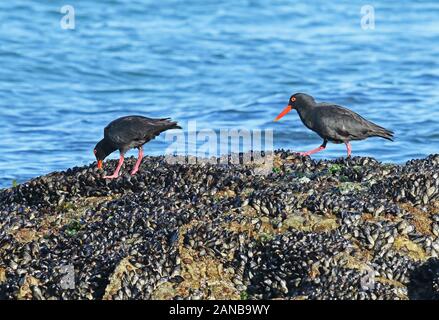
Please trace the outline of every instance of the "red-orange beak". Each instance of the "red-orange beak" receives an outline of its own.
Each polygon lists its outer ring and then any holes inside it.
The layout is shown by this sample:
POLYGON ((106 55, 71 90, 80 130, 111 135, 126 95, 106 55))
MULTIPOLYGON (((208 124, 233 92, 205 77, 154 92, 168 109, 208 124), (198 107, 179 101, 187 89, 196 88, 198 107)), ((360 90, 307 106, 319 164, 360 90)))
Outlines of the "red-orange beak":
POLYGON ((292 106, 288 105, 289 106, 286 106, 284 110, 274 119, 274 121, 278 121, 279 120, 292 110, 292 106))
POLYGON ((103 161, 102 160, 98 160, 97 165, 98 169, 102 169, 103 165, 103 161))

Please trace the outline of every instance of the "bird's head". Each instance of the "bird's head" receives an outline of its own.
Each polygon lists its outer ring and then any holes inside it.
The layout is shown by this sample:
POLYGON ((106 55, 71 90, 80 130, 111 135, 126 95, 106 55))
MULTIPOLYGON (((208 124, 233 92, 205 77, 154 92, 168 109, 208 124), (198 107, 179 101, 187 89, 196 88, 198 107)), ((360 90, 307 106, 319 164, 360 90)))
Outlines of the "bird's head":
POLYGON ((299 110, 302 106, 304 106, 315 103, 315 101, 313 97, 307 94, 303 93, 295 93, 290 97, 289 102, 288 104, 280 114, 276 117, 274 121, 278 121, 293 109, 299 110))
POLYGON ((97 143, 93 151, 97 161, 97 165, 99 169, 102 169, 103 165, 103 160, 110 154, 115 150, 105 141, 105 139, 103 139, 97 143))

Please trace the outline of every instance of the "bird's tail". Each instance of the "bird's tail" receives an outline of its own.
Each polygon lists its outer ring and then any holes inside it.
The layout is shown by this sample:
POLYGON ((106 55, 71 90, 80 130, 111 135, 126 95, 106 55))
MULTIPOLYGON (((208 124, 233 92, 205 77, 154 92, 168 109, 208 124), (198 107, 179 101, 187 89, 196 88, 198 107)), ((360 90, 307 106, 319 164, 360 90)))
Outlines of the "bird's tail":
POLYGON ((383 138, 388 140, 393 141, 394 136, 394 132, 390 130, 384 128, 375 124, 372 125, 370 136, 374 136, 383 138))
POLYGON ((176 121, 171 121, 171 118, 161 118, 163 119, 159 119, 159 124, 165 128, 165 130, 174 129, 182 129, 182 127, 180 127, 176 121))

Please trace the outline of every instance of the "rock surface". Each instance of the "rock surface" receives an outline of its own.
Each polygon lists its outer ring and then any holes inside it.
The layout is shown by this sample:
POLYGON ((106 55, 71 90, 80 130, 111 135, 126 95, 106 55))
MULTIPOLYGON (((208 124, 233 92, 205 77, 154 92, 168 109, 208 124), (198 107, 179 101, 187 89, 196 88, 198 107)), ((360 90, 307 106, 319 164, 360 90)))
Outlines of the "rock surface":
MULTIPOLYGON (((106 181, 93 165, 50 174, 0 192, 0 299, 262 299, 439 299, 439 155, 432 155, 424 159, 410 161, 403 165, 382 164, 371 158, 358 157, 328 161, 317 161, 281 150, 275 153, 274 167, 269 175, 256 174, 258 165, 170 164, 162 157, 146 157, 137 176, 132 177, 125 174, 116 180, 106 181)), ((136 159, 127 159, 123 172, 127 172, 136 159)), ((111 173, 117 161, 107 161, 106 170, 111 173)))

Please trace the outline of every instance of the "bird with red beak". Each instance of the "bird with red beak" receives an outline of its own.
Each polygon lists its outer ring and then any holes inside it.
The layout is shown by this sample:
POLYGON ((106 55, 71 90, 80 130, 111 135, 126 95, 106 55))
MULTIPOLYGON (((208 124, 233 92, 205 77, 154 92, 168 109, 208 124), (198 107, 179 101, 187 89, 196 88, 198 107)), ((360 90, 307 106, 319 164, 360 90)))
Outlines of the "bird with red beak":
POLYGON ((325 149, 328 141, 338 144, 343 143, 346 145, 348 158, 351 154, 351 148, 350 141, 359 140, 363 140, 370 137, 379 137, 393 141, 393 132, 371 122, 365 119, 358 114, 344 107, 331 103, 322 102, 318 104, 312 96, 302 93, 296 93, 290 97, 288 105, 284 109, 273 121, 278 121, 293 109, 297 111, 302 122, 309 129, 317 133, 323 140, 322 145, 315 149, 306 152, 298 153, 301 155, 307 156, 325 149))
POLYGON ((133 148, 138 148, 138 156, 137 161, 130 175, 135 175, 138 171, 142 161, 143 155, 143 145, 153 139, 161 133, 167 130, 174 129, 181 129, 176 122, 172 121, 168 118, 155 119, 142 116, 133 115, 119 118, 113 121, 106 126, 104 130, 104 138, 97 143, 94 149, 94 153, 97 161, 97 168, 103 169, 103 160, 114 151, 119 150, 120 153, 119 162, 113 174, 109 176, 104 176, 105 179, 115 179, 119 177, 119 173, 124 161, 124 156, 127 151, 133 148))
POLYGON ((283 110, 275 119, 274 121, 278 121, 293 109, 293 104, 296 100, 296 99, 293 94, 290 99, 288 104, 283 110))

